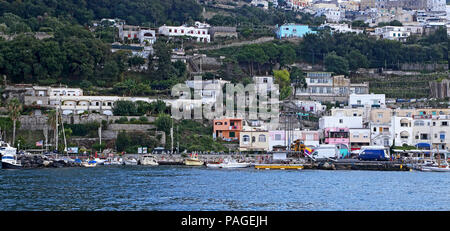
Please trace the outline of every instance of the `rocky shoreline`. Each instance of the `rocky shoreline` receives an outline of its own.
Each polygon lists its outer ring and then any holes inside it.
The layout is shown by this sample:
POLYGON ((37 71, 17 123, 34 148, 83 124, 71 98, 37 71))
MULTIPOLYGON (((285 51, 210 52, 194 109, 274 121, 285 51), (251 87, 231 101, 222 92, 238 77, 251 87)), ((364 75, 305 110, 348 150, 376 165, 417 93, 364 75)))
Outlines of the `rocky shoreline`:
POLYGON ((61 160, 55 160, 43 155, 18 155, 18 159, 21 163, 23 168, 27 169, 34 168, 53 168, 72 167, 81 167, 81 165, 77 163, 61 160))

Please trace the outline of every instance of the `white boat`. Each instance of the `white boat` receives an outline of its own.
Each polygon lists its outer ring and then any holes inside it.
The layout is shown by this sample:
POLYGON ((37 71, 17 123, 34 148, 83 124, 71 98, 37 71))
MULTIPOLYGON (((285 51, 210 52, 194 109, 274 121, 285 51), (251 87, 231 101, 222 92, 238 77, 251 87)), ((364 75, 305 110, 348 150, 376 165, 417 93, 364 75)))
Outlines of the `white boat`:
POLYGON ((7 143, 3 141, 0 141, 0 145, 1 163, 2 169, 18 169, 22 168, 21 162, 17 160, 17 149, 12 147, 7 143))
POLYGON ((430 172, 450 172, 450 168, 448 162, 444 161, 439 164, 431 164, 423 165, 419 166, 419 170, 421 171, 430 172))
POLYGON ((138 161, 136 159, 132 158, 128 159, 125 159, 123 163, 125 164, 123 165, 137 165, 138 163, 138 161))
POLYGON ((221 165, 221 168, 246 168, 252 165, 250 164, 252 163, 244 162, 239 162, 234 159, 227 159, 229 160, 225 160, 221 165))
POLYGON ((250 167, 251 165, 251 163, 245 162, 239 162, 234 159, 228 159, 222 162, 207 163, 206 166, 212 168, 243 168, 250 167))
POLYGON ((220 162, 212 162, 210 163, 206 163, 206 167, 213 168, 220 168, 222 167, 222 163, 220 162))
POLYGON ((144 165, 155 166, 159 165, 157 161, 156 162, 156 158, 155 156, 146 154, 147 155, 143 155, 139 161, 139 164, 144 165))
POLYGON ((103 164, 107 161, 106 160, 98 158, 93 159, 95 160, 98 165, 105 165, 103 164))

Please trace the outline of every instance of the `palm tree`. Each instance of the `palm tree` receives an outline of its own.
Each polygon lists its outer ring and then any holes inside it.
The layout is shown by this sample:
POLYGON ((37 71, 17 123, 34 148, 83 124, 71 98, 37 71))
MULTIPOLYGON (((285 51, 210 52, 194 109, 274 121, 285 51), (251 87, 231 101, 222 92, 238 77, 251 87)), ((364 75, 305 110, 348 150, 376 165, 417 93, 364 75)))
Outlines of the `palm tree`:
POLYGON ((51 110, 49 111, 47 116, 48 116, 47 124, 51 127, 54 133, 55 145, 56 143, 57 136, 56 134, 57 118, 56 114, 56 110, 51 110))
POLYGON ((13 137, 12 146, 14 146, 15 142, 16 124, 16 123, 19 118, 21 114, 22 109, 22 105, 18 99, 17 98, 13 98, 8 104, 7 107, 9 112, 9 116, 10 118, 13 122, 13 137))

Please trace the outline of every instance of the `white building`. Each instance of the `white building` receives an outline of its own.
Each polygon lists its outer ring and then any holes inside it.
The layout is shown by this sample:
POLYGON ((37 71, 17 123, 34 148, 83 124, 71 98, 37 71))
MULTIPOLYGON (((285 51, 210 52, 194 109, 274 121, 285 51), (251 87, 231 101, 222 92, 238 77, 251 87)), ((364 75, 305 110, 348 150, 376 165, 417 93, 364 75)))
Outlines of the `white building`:
POLYGON ((119 38, 123 41, 128 40, 132 40, 136 39, 141 43, 139 44, 149 43, 150 45, 155 43, 156 41, 156 31, 151 29, 152 28, 136 26, 128 25, 120 25, 118 26, 119 30, 119 38))
POLYGON ((406 30, 406 28, 405 27, 397 26, 385 26, 380 28, 375 28, 375 32, 374 34, 379 37, 385 39, 401 41, 405 41, 407 37, 411 36, 411 32, 406 30))
POLYGON ((339 33, 356 33, 358 34, 363 33, 363 30, 356 29, 352 29, 350 25, 345 23, 340 24, 334 23, 324 23, 324 24, 320 26, 324 28, 327 27, 329 27, 332 32, 339 33))
POLYGON ((373 94, 350 94, 349 99, 349 106, 354 107, 382 107, 382 108, 386 107, 385 96, 385 94, 375 94, 371 93, 373 94))
POLYGON ((196 22, 196 26, 166 26, 166 25, 159 27, 159 33, 165 36, 172 37, 177 37, 186 36, 195 38, 197 42, 201 42, 208 43, 210 42, 209 25, 198 22, 196 22))
MULTIPOLYGON (((225 81, 225 80, 220 79, 218 80, 188 80, 185 82, 188 87, 193 89, 197 88, 202 90, 198 93, 200 93, 203 104, 211 104, 217 102, 218 98, 222 94, 222 90, 225 85, 226 84, 230 83, 229 81, 225 81)), ((194 93, 195 95, 195 90, 194 93)))
POLYGON ((345 116, 324 116, 319 119, 319 127, 320 129, 331 128, 363 128, 363 118, 359 116, 356 117, 352 116, 353 117, 345 116))
POLYGON ((432 11, 441 12, 446 11, 446 0, 427 0, 427 9, 428 11, 432 11))
POLYGON ((294 101, 295 105, 301 109, 308 112, 315 113, 322 113, 326 111, 326 105, 323 105, 319 102, 315 101, 297 100, 298 101, 294 101))

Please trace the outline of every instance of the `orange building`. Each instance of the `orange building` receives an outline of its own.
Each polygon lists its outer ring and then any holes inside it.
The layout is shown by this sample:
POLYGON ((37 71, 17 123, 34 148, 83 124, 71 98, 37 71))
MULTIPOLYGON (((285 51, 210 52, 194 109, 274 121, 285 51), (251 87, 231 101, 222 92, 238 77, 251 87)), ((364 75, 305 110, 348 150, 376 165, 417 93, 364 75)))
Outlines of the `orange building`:
POLYGON ((226 141, 237 141, 239 140, 240 132, 242 129, 242 119, 234 119, 228 118, 226 119, 217 119, 213 121, 213 138, 215 139, 220 138, 226 141))

